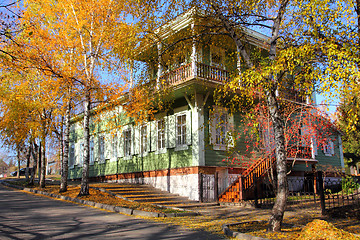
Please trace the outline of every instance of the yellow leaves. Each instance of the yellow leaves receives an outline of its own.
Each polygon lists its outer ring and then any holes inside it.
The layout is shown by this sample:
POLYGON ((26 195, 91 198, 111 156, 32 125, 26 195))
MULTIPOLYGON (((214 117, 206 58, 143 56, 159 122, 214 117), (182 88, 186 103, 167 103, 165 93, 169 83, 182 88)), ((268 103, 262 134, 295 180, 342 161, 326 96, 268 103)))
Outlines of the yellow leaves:
POLYGON ((314 221, 306 225, 297 239, 306 240, 316 240, 320 239, 329 240, 344 240, 342 239, 353 240, 360 239, 360 237, 358 237, 352 234, 336 228, 332 224, 322 220, 314 220, 314 221))

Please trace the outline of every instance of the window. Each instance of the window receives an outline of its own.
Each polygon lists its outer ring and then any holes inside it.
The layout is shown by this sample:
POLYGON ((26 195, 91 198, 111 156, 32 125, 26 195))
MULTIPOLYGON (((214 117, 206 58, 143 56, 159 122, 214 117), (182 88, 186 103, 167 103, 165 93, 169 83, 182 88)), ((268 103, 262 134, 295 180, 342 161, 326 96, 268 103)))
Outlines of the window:
POLYGON ((226 150, 230 147, 234 147, 235 143, 235 140, 232 133, 233 126, 233 117, 229 115, 226 109, 218 107, 216 107, 214 111, 210 113, 210 142, 213 146, 214 151, 215 150, 226 150))
POLYGON ((69 166, 73 166, 75 161, 75 145, 76 144, 72 143, 70 145, 69 161, 69 166))
POLYGON ((131 145, 132 141, 131 140, 131 129, 129 129, 124 131, 124 156, 126 157, 131 156, 131 145))
POLYGON ((92 138, 90 141, 90 153, 89 151, 90 155, 90 160, 89 160, 91 165, 92 164, 94 163, 94 141, 92 138))
POLYGON ((227 114, 225 113, 218 113, 216 114, 215 115, 215 125, 216 129, 215 142, 216 145, 226 145, 226 141, 227 125, 227 114))
POLYGON ((323 145, 323 151, 325 155, 326 156, 330 156, 334 155, 334 144, 330 139, 328 142, 323 145))
POLYGON ((147 125, 142 125, 140 128, 140 149, 141 153, 143 153, 147 152, 147 147, 148 149, 147 142, 147 125))
POLYGON ((165 119, 162 119, 157 121, 157 148, 158 150, 163 149, 165 149, 165 119))
POLYGON ((104 162, 105 160, 105 148, 104 144, 105 146, 105 141, 104 136, 99 136, 98 148, 99 152, 99 160, 100 162, 104 162))
POLYGON ((182 114, 184 115, 180 115, 176 116, 176 144, 177 146, 181 146, 186 145, 186 127, 187 129, 186 122, 186 114, 182 114))
POLYGON ((223 67, 224 63, 225 53, 224 49, 218 47, 212 46, 211 47, 211 51, 210 49, 211 55, 211 65, 217 67, 223 67))

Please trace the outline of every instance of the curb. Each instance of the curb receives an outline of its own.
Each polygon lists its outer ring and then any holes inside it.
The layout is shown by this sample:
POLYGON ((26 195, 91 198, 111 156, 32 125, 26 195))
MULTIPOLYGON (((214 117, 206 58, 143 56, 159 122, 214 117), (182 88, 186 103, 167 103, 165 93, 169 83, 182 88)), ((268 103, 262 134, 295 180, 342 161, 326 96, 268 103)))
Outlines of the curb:
POLYGON ((224 224, 222 227, 223 231, 226 236, 233 237, 237 239, 250 240, 270 240, 268 239, 247 234, 233 231, 229 229, 229 226, 237 225, 241 223, 235 223, 233 224, 224 224))
MULTIPOLYGON (((4 181, 1 181, 0 184, 28 192, 39 194, 59 199, 87 205, 101 209, 123 214, 144 217, 173 217, 190 216, 194 216, 199 215, 195 212, 183 213, 161 213, 138 210, 105 204, 74 198, 69 197, 41 191, 23 187, 16 185, 12 185, 4 181)), ((118 197, 116 194, 112 193, 111 195, 118 197)), ((97 189, 101 191, 103 190, 97 189)))

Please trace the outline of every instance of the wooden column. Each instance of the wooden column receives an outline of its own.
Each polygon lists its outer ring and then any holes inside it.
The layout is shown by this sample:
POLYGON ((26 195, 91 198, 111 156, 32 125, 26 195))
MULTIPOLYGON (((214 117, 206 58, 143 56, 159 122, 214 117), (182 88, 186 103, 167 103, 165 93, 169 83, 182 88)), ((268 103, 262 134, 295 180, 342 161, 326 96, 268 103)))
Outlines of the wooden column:
POLYGON ((157 45, 158 55, 158 67, 157 78, 157 82, 156 86, 159 87, 160 87, 160 78, 162 74, 163 70, 163 68, 161 63, 162 43, 159 41, 157 45))
POLYGON ((192 52, 191 56, 192 66, 192 76, 195 77, 197 76, 197 64, 196 66, 197 58, 196 44, 195 31, 195 25, 193 22, 191 25, 191 31, 193 35, 192 40, 192 52))

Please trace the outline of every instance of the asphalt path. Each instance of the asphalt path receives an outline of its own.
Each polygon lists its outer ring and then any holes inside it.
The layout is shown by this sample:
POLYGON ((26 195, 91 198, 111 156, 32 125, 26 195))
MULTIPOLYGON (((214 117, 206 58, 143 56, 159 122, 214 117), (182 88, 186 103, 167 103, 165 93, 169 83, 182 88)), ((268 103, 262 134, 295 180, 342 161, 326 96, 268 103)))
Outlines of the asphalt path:
POLYGON ((206 232, 193 231, 176 226, 153 222, 138 218, 104 211, 93 208, 25 193, 7 188, 0 184, 0 240, 11 239, 106 239, 189 239, 193 240, 198 239, 220 239, 220 237, 206 232))

